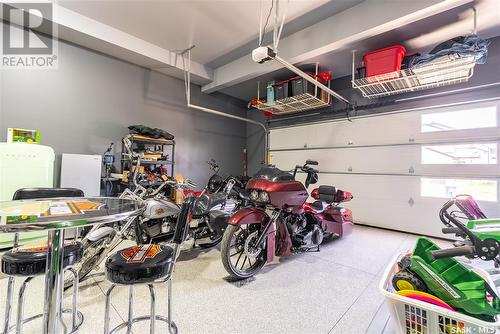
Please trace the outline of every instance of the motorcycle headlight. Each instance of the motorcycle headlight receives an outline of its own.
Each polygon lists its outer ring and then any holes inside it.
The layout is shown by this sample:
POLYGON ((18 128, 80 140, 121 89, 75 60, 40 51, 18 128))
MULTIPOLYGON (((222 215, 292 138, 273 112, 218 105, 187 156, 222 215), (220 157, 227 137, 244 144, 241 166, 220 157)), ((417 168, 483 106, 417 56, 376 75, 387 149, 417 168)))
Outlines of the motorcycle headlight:
POLYGON ((257 190, 251 190, 250 194, 249 195, 250 200, 254 201, 258 201, 259 197, 259 194, 257 190))
POLYGON ((268 203, 269 201, 269 194, 265 191, 261 191, 259 194, 259 201, 263 203, 268 203))

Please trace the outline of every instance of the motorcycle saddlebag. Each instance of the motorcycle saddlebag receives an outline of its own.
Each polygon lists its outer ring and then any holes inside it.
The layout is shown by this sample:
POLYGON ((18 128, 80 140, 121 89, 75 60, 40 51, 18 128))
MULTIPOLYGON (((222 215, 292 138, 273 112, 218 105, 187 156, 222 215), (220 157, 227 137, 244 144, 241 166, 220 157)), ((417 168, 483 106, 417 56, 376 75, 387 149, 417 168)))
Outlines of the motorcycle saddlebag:
POLYGON ((326 220, 323 221, 322 226, 325 231, 336 234, 342 237, 351 233, 353 227, 352 212, 350 209, 342 207, 332 207, 325 212, 325 216, 326 220))

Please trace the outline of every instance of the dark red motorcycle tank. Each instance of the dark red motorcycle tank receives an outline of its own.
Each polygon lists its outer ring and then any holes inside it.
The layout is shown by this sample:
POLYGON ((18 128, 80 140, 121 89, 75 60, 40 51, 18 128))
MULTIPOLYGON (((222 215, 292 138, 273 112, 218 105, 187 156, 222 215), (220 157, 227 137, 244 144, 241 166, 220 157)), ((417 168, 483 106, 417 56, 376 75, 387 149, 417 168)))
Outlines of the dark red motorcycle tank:
POLYGON ((270 202, 269 204, 277 208, 296 207, 302 206, 308 198, 308 193, 306 188, 301 182, 294 180, 294 177, 290 173, 282 171, 274 167, 263 167, 247 184, 246 189, 249 191, 254 190, 265 191, 269 194, 270 202))

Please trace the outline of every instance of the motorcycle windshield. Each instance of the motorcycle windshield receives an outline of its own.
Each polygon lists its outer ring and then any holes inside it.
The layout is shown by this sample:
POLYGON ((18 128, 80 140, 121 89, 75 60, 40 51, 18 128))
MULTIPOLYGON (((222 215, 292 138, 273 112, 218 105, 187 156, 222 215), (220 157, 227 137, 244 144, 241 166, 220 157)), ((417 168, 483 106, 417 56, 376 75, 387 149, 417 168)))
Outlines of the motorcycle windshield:
POLYGON ((209 203, 210 198, 208 194, 205 193, 197 198, 196 199, 192 212, 193 216, 196 215, 196 216, 201 215, 208 211, 209 203))
POLYGON ((262 167, 253 177, 253 178, 260 179, 265 179, 273 182, 282 181, 289 181, 294 180, 293 175, 288 172, 283 171, 275 167, 262 167))
POLYGON ((210 195, 206 194, 201 195, 203 196, 198 197, 195 203, 194 207, 192 211, 193 216, 199 216, 208 214, 208 212, 216 206, 224 204, 226 200, 226 193, 215 193, 210 195))

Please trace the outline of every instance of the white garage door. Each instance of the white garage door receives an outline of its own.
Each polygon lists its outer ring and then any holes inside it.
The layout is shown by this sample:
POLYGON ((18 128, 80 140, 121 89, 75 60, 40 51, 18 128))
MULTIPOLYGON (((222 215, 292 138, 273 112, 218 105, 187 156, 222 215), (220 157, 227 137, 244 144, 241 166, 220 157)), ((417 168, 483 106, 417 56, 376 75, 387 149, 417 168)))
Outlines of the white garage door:
POLYGON ((498 204, 498 181, 500 174, 498 159, 498 145, 500 138, 498 104, 483 104, 451 109, 439 109, 416 112, 394 113, 355 119, 351 122, 345 120, 275 129, 270 132, 270 155, 271 163, 282 169, 288 170, 308 159, 319 160, 320 179, 318 184, 330 184, 354 193, 354 200, 345 206, 352 208, 355 221, 359 223, 428 235, 443 236, 441 232, 442 225, 438 218, 438 211, 447 198, 460 193, 472 194, 489 217, 500 217, 500 208, 498 204))

